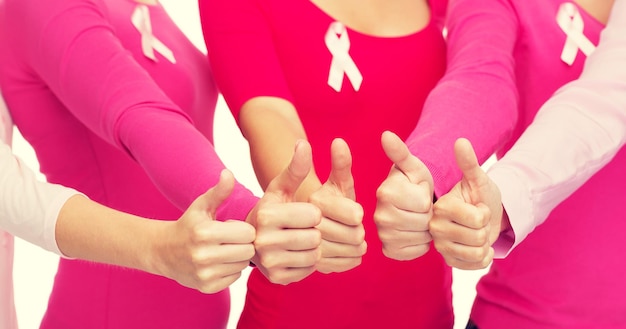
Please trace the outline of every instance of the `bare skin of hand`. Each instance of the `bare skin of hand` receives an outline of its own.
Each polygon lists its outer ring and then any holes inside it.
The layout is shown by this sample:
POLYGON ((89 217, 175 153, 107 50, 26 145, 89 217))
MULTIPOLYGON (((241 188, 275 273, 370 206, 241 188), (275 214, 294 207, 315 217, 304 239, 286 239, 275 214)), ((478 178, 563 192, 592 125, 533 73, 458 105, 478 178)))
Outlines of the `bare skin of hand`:
POLYGON ((259 269, 272 283, 285 284, 301 280, 315 271, 322 254, 321 247, 321 233, 316 227, 321 222, 321 211, 315 206, 306 202, 295 202, 295 195, 300 185, 304 181, 312 166, 311 146, 307 142, 302 140, 297 142, 292 160, 286 169, 269 183, 264 195, 250 214, 247 221, 256 227, 257 235, 254 243, 256 251, 253 261, 259 269))
POLYGON ((433 179, 427 167, 416 157, 411 154, 402 140, 396 135, 388 131, 383 133, 381 140, 382 146, 390 160, 394 163, 387 178, 383 182, 377 190, 377 204, 374 219, 377 226, 378 234, 383 244, 383 253, 389 258, 399 260, 411 260, 422 256, 429 250, 429 246, 432 239, 428 228, 428 224, 432 216, 433 179))
POLYGON ((331 146, 331 170, 328 180, 316 191, 310 195, 309 202, 319 208, 322 213, 322 222, 316 227, 321 231, 322 237, 321 249, 322 257, 318 264, 318 271, 323 273, 342 272, 349 270, 361 264, 362 258, 368 248, 365 239, 365 231, 363 225, 363 207, 356 202, 354 183, 351 171, 352 159, 349 148, 345 141, 341 139, 335 139, 331 146))
POLYGON ((501 230, 508 225, 508 221, 503 220, 503 211, 499 189, 489 178, 479 165, 473 149, 469 141, 465 139, 459 139, 455 144, 455 154, 457 163, 463 174, 462 180, 454 186, 450 192, 437 200, 434 209, 434 216, 430 223, 430 230, 434 240, 435 248, 442 254, 448 265, 461 269, 470 270, 486 268, 493 261, 494 251, 492 246, 500 234, 501 230))
POLYGON ((255 252, 253 242, 255 238, 255 230, 253 226, 241 221, 231 221, 221 222, 215 220, 215 213, 220 204, 231 194, 234 184, 234 176, 225 169, 221 174, 218 184, 196 199, 178 221, 165 223, 161 232, 162 242, 157 254, 162 255, 156 265, 159 273, 174 279, 182 285, 198 290, 204 293, 216 293, 226 288, 241 276, 241 271, 247 267, 255 252))

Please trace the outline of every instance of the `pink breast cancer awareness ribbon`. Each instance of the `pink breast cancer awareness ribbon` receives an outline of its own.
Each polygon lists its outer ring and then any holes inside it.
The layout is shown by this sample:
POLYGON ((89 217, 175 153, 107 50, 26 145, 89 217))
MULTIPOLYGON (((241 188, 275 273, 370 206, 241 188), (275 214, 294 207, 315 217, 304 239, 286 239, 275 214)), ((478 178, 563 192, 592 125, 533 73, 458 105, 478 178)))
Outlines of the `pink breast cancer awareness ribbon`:
POLYGON ((557 23, 561 29, 567 36, 561 55, 561 60, 571 66, 577 55, 579 48, 587 57, 595 50, 595 46, 584 34, 584 22, 576 6, 573 3, 567 2, 560 5, 556 18, 557 23))
POLYGON ((136 6, 131 18, 133 24, 141 34, 142 50, 145 56, 156 62, 158 61, 155 55, 155 51, 157 51, 172 63, 176 63, 176 60, 172 51, 153 35, 150 17, 149 9, 147 5, 140 4, 136 6))
POLYGON ((355 91, 359 91, 363 78, 362 74, 349 54, 350 44, 346 28, 341 22, 333 22, 330 25, 325 36, 325 44, 332 55, 332 59, 328 79, 328 85, 338 92, 342 90, 343 77, 345 73, 355 91))

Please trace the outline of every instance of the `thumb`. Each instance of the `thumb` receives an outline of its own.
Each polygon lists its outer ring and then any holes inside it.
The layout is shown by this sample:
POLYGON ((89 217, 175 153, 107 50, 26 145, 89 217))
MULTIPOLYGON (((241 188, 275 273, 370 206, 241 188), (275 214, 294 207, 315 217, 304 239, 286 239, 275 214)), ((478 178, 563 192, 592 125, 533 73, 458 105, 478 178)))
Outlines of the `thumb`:
POLYGON ((276 177, 271 181, 265 193, 278 193, 294 199, 293 198, 300 185, 307 176, 312 166, 312 152, 310 144, 304 140, 298 140, 295 147, 294 154, 288 166, 276 177))
POLYGON ((468 139, 460 138, 455 142, 454 149, 457 164, 460 170, 462 171, 464 184, 469 187, 470 202, 474 204, 481 200, 474 200, 477 198, 470 196, 481 195, 478 193, 481 186, 484 186, 488 180, 486 173, 482 169, 479 164, 473 148, 468 139))
POLYGON ((354 196, 354 183, 351 170, 352 164, 352 156, 348 145, 342 138, 335 138, 331 145, 331 170, 328 180, 337 186, 347 196, 353 198, 354 196))
POLYGON ((210 214, 211 219, 215 219, 215 213, 217 209, 229 196, 231 194, 234 187, 234 176, 229 170, 225 169, 220 173, 220 177, 218 183, 196 199, 189 208, 191 210, 204 211, 210 214))
POLYGON ((415 184, 421 183, 426 178, 430 178, 430 173, 426 166, 416 157, 412 155, 404 142, 395 134, 389 131, 384 131, 381 137, 381 144, 387 156, 394 164, 409 180, 411 182, 415 184))

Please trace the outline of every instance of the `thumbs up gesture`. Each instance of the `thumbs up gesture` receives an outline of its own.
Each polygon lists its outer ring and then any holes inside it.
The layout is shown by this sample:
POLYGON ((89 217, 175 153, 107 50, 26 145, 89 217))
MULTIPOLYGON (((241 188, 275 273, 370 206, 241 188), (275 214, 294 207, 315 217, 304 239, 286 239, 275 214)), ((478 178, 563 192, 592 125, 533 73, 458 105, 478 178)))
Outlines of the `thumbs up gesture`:
POLYGON ((226 288, 241 276, 241 271, 247 267, 254 253, 253 243, 255 236, 255 229, 249 224, 239 221, 230 221, 222 222, 214 220, 217 207, 230 195, 234 186, 234 177, 229 171, 225 170, 221 174, 218 184, 196 199, 177 222, 162 222, 164 230, 160 236, 165 240, 157 245, 159 258, 153 263, 157 273, 173 279, 185 286, 196 289, 205 293, 216 293, 226 288))
POLYGON ((316 270, 316 266, 321 256, 320 244, 321 240, 321 235, 319 230, 315 228, 321 221, 321 214, 319 209, 310 203, 302 202, 294 202, 296 192, 310 170, 312 165, 311 146, 305 141, 298 141, 291 162, 285 170, 270 182, 264 195, 249 215, 247 221, 256 227, 257 233, 254 243, 256 251, 253 261, 262 273, 273 283, 286 284, 301 280, 316 270))
POLYGON ((455 154, 457 163, 463 174, 462 180, 454 186, 452 190, 437 201, 434 207, 434 216, 430 223, 430 230, 434 240, 435 248, 442 254, 448 265, 467 270, 485 268, 491 263, 494 253, 492 246, 498 237, 502 228, 503 210, 501 203, 500 192, 496 185, 489 178, 479 165, 473 149, 469 141, 465 139, 459 139, 455 144, 455 154))
POLYGON ((322 212, 322 221, 317 227, 321 231, 322 239, 321 247, 322 257, 318 265, 318 271, 326 273, 347 271, 361 264, 362 257, 368 248, 365 239, 365 231, 363 225, 363 207, 355 201, 355 194, 354 183, 351 171, 352 159, 347 143, 341 139, 335 139, 331 146, 331 170, 328 180, 316 191, 310 195, 309 202, 317 206, 322 212))
POLYGON ((388 131, 383 133, 381 141, 384 150, 390 160, 394 163, 388 176, 379 187, 377 191, 377 204, 374 219, 377 226, 379 237, 383 244, 383 252, 387 257, 398 260, 412 260, 425 254, 429 249, 429 244, 432 239, 428 229, 428 223, 432 216, 433 179, 427 167, 416 157, 411 154, 402 140, 396 135, 388 131))

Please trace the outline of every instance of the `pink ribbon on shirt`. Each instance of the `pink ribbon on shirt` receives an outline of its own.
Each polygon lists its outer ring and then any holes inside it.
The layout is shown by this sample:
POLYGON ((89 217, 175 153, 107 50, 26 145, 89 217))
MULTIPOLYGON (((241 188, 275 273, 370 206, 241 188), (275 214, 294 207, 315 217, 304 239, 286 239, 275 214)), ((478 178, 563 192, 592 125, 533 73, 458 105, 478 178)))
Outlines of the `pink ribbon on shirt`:
POLYGON ((140 33, 141 34, 142 50, 145 56, 156 62, 158 61, 155 55, 155 51, 157 51, 172 63, 176 64, 176 60, 172 51, 158 39, 153 35, 150 17, 150 14, 148 6, 143 4, 138 4, 135 9, 131 17, 131 21, 140 33))
POLYGON ((333 22, 330 25, 325 36, 325 44, 332 55, 332 59, 328 79, 328 85, 338 92, 342 89, 343 78, 344 74, 348 77, 355 91, 359 91, 363 78, 361 73, 353 60, 349 55, 350 43, 346 28, 341 22, 333 22))
POLYGON ((579 49, 588 57, 595 49, 595 45, 584 35, 584 22, 576 5, 570 2, 567 2, 560 5, 556 18, 557 23, 561 29, 567 36, 561 55, 561 60, 571 66, 575 59, 579 49))

